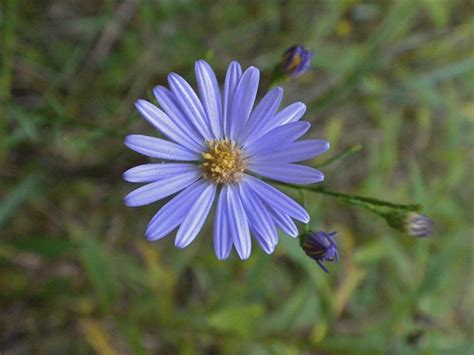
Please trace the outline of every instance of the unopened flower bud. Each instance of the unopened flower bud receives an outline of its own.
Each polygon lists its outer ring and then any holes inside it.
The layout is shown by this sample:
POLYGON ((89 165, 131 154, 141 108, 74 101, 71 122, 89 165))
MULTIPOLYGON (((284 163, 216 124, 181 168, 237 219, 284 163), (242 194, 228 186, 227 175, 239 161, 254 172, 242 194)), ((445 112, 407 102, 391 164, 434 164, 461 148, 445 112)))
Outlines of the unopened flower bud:
POLYGON ((316 261, 321 268, 326 272, 328 272, 327 268, 324 266, 323 261, 339 261, 339 256, 338 251, 336 243, 333 238, 336 232, 328 233, 321 231, 314 231, 300 236, 300 244, 302 248, 309 257, 316 261))
POLYGON ((416 237, 422 238, 427 237, 431 235, 433 230, 433 221, 425 215, 415 212, 410 212, 403 210, 399 209, 395 209, 389 212, 381 214, 385 219, 390 226, 395 229, 403 233, 416 237))
POLYGON ((311 61, 314 52, 305 49, 302 45, 294 45, 287 50, 283 55, 282 68, 284 73, 292 77, 297 77, 306 72, 310 69, 311 61))
POLYGON ((410 213, 407 220, 407 224, 406 228, 409 235, 422 238, 428 237, 432 234, 433 230, 433 221, 425 215, 416 213, 410 213))

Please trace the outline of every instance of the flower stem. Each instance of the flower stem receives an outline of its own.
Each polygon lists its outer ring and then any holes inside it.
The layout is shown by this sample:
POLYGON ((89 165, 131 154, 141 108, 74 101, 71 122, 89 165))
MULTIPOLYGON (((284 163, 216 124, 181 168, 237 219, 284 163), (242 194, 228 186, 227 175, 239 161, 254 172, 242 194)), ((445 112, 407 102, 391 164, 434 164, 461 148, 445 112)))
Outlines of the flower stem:
POLYGON ((320 168, 331 164, 337 161, 338 160, 345 158, 357 152, 362 149, 362 145, 360 144, 356 144, 349 147, 340 153, 339 153, 332 157, 326 160, 322 163, 316 166, 316 168, 320 168))
POLYGON ((385 207, 399 209, 407 211, 415 212, 419 212, 422 207, 418 204, 397 204, 382 200, 370 197, 351 195, 338 192, 332 191, 322 186, 306 186, 279 182, 278 184, 295 189, 300 190, 304 190, 322 194, 334 197, 338 199, 343 202, 356 206, 365 208, 380 215, 381 211, 376 207, 385 207))

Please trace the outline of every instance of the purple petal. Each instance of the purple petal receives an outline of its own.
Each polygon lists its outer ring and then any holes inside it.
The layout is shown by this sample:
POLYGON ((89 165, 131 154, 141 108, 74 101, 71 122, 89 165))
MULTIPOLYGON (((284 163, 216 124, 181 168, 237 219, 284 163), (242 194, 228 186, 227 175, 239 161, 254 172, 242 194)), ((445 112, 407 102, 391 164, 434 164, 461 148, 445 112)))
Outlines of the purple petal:
POLYGON ((183 173, 187 173, 195 170, 196 166, 192 164, 166 163, 168 164, 146 164, 142 165, 129 169, 123 173, 124 180, 131 182, 135 182, 139 183, 148 182, 158 181, 173 175, 178 175, 183 173))
POLYGON ((263 198, 257 194, 255 194, 255 198, 259 200, 265 210, 267 215, 271 218, 273 222, 280 230, 294 238, 298 236, 299 234, 298 230, 295 224, 291 218, 287 214, 282 213, 275 209, 263 198))
POLYGON ((269 254, 273 254, 276 244, 270 243, 272 242, 259 231, 257 231, 253 225, 249 225, 250 231, 257 241, 262 249, 263 249, 265 253, 269 254))
POLYGON ((244 73, 237 87, 231 107, 230 116, 229 115, 230 134, 229 138, 233 139, 238 138, 251 112, 257 93, 259 81, 259 70, 254 67, 249 67, 244 73))
POLYGON ((175 95, 168 89, 162 86, 156 86, 153 90, 156 99, 160 105, 170 118, 184 135, 185 138, 189 145, 193 146, 195 151, 202 151, 205 146, 204 143, 205 139, 199 132, 192 122, 190 121, 179 107, 175 95))
POLYGON ((329 143, 324 140, 304 140, 286 144, 285 144, 270 151, 264 154, 257 154, 250 159, 249 163, 253 164, 266 163, 291 163, 311 159, 329 149, 329 143))
POLYGON ((232 247, 232 236, 229 230, 227 204, 227 185, 224 185, 220 194, 216 210, 214 225, 214 247, 216 255, 220 261, 228 258, 232 247))
POLYGON ((295 224, 291 218, 287 215, 282 213, 275 209, 270 207, 269 212, 278 228, 295 239, 299 235, 298 230, 295 224))
POLYGON ((253 191, 246 181, 243 181, 239 186, 239 191, 242 202, 248 218, 250 228, 254 231, 254 235, 260 240, 260 244, 264 246, 264 250, 268 253, 273 252, 274 246, 278 243, 278 238, 275 226, 272 219, 268 214, 266 209, 261 202, 255 195, 253 191))
POLYGON ((296 102, 286 107, 277 114, 271 122, 271 124, 267 127, 269 130, 274 128, 278 126, 297 121, 303 116, 306 111, 306 105, 301 102, 296 102))
POLYGON ((169 116, 152 104, 144 100, 138 100, 135 104, 136 108, 143 117, 153 126, 170 139, 180 144, 193 151, 200 152, 199 145, 197 145, 190 139, 188 134, 184 133, 169 116))
POLYGON ((245 143, 245 147, 248 157, 258 154, 263 154, 280 146, 283 144, 287 144, 294 141, 303 135, 308 131, 311 126, 309 122, 293 122, 276 128, 270 131, 266 134, 262 136, 259 140, 252 143, 245 143))
POLYGON ((309 216, 305 209, 292 199, 274 187, 250 175, 246 175, 246 178, 250 186, 260 197, 267 204, 280 212, 305 223, 309 221, 309 216))
POLYGON ((276 87, 268 92, 254 109, 246 125, 243 130, 244 132, 241 137, 241 141, 245 141, 249 136, 256 132, 261 132, 262 128, 267 124, 267 121, 272 120, 281 102, 283 94, 283 89, 280 87, 276 87))
POLYGON ((223 117, 222 115, 224 132, 226 137, 229 137, 230 133, 230 128, 229 119, 233 100, 237 86, 242 76, 242 71, 241 67, 239 63, 233 60, 230 64, 227 70, 224 86, 223 104, 222 109, 223 117))
POLYGON ((181 224, 198 197, 199 197, 204 189, 207 185, 204 180, 199 180, 189 186, 165 204, 155 215, 149 223, 146 231, 146 235, 150 241, 152 241, 160 239, 167 235, 181 224))
POLYGON ((221 102, 221 94, 216 76, 209 64, 203 60, 196 61, 195 72, 201 99, 215 138, 220 140, 222 137, 222 126, 221 117, 222 113, 221 102))
POLYGON ((209 124, 202 105, 194 91, 187 81, 176 73, 170 73, 168 76, 168 80, 171 90, 174 94, 181 109, 188 118, 194 125, 206 140, 210 140, 214 138, 211 133, 209 128, 209 124))
POLYGON ((146 156, 163 159, 174 160, 191 161, 200 160, 200 155, 191 151, 180 145, 158 138, 141 135, 130 135, 125 138, 125 145, 129 148, 146 156))
POLYGON ((204 190, 194 203, 178 230, 175 241, 175 245, 179 248, 183 248, 189 245, 195 238, 201 229, 208 215, 215 197, 216 185, 210 182, 206 182, 207 185, 204 190))
POLYGON ((183 189, 197 180, 201 177, 201 172, 197 166, 195 171, 175 176, 171 176, 162 180, 145 185, 129 193, 124 199, 125 204, 132 207, 146 205, 167 197, 183 189))
POLYGON ((261 137, 268 132, 280 126, 285 125, 289 123, 298 121, 304 114, 306 110, 306 106, 301 102, 297 102, 290 105, 285 108, 277 114, 264 122, 264 123, 258 131, 253 131, 252 135, 248 135, 248 138, 245 144, 249 145, 253 142, 257 141, 261 137))
POLYGON ((251 171, 268 178, 288 183, 301 184, 310 184, 320 182, 324 180, 324 175, 318 170, 307 166, 292 164, 272 163, 274 164, 249 164, 248 169, 251 171))
POLYGON ((250 234, 247 216, 244 209, 236 187, 232 185, 228 185, 227 192, 227 208, 229 219, 228 218, 229 227, 233 242, 238 254, 241 259, 246 259, 250 256, 251 250, 251 243, 250 234))

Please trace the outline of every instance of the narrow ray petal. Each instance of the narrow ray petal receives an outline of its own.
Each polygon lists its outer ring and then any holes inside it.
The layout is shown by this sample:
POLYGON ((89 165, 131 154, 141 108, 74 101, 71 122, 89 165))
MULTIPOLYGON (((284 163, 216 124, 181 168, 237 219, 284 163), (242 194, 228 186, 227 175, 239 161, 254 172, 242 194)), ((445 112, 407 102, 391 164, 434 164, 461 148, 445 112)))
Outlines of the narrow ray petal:
POLYGON ((195 238, 201 229, 208 215, 215 197, 216 185, 210 182, 206 182, 207 185, 204 190, 194 203, 178 230, 175 241, 175 245, 180 248, 183 248, 189 245, 195 238))
POLYGON ((229 119, 230 129, 229 133, 231 139, 235 139, 239 137, 242 129, 248 119, 256 97, 259 81, 259 70, 254 67, 249 67, 244 73, 237 87, 231 107, 229 119))
POLYGON ((243 133, 240 138, 244 143, 246 139, 257 132, 261 132, 263 127, 266 125, 268 120, 272 120, 281 102, 283 94, 283 89, 280 87, 276 87, 268 92, 262 99, 255 108, 252 113, 247 123, 244 128, 243 133))
POLYGON ((125 145, 129 148, 146 156, 163 159, 174 160, 191 161, 200 160, 200 155, 187 149, 178 144, 161 139, 142 135, 130 135, 125 138, 125 145))
POLYGON ((329 149, 329 143, 324 140, 301 140, 293 143, 285 144, 270 151, 264 154, 258 154, 252 157, 249 162, 253 164, 266 163, 292 163, 311 159, 329 149))
POLYGON ((268 210, 278 228, 295 239, 299 235, 298 230, 296 225, 293 221, 288 215, 284 214, 273 208, 269 207, 268 210))
POLYGON ((199 197, 204 189, 207 185, 203 179, 195 182, 182 191, 165 204, 155 215, 149 223, 146 231, 146 235, 149 240, 152 241, 160 239, 167 235, 181 224, 191 208, 195 204, 195 200, 199 197))
POLYGON ((286 107, 278 113, 269 119, 265 121, 263 125, 258 130, 254 130, 251 135, 248 136, 246 143, 248 145, 260 139, 263 135, 272 130, 280 126, 285 125, 289 123, 298 121, 304 114, 306 110, 306 105, 300 102, 296 102, 286 107))
POLYGON ((168 164, 146 164, 142 165, 129 169, 123 173, 123 178, 125 181, 141 183, 146 182, 152 182, 161 180, 170 176, 177 175, 190 172, 195 171, 196 167, 194 164, 166 163, 168 164))
POLYGON ((283 232, 289 235, 294 238, 298 236, 299 234, 296 224, 293 221, 289 216, 277 210, 271 206, 265 198, 255 193, 255 198, 258 199, 265 210, 267 214, 277 228, 278 228, 283 232))
POLYGON ((239 186, 239 193, 245 210, 248 217, 249 224, 261 239, 265 239, 266 244, 271 245, 276 245, 278 241, 277 232, 273 221, 267 212, 267 210, 256 196, 251 188, 245 180, 239 186))
POLYGON ((143 117, 154 127, 170 139, 177 143, 178 143, 193 151, 199 151, 199 145, 196 145, 182 129, 176 125, 170 117, 154 105, 147 101, 139 99, 135 104, 136 108, 143 117))
POLYGON ((195 171, 175 176, 171 176, 165 179, 145 185, 129 193, 124 199, 125 204, 132 207, 146 205, 167 197, 183 189, 188 186, 201 177, 201 173, 197 167, 195 171))
POLYGON ((261 232, 257 231, 253 225, 249 226, 251 233, 257 241, 260 246, 266 254, 272 254, 274 251, 276 244, 271 243, 271 242, 268 238, 261 234, 261 232))
POLYGON ((242 76, 242 71, 241 67, 239 63, 233 60, 228 67, 225 80, 223 93, 222 122, 223 131, 226 137, 229 137, 230 131, 229 119, 233 100, 237 86, 242 76))
POLYGON ((293 122, 276 128, 270 131, 259 139, 259 140, 252 143, 245 143, 245 148, 248 157, 258 154, 263 154, 281 145, 282 142, 289 143, 294 141, 306 133, 310 127, 310 122, 293 122))
POLYGON ((227 259, 230 254, 232 246, 232 237, 230 233, 228 221, 227 192, 227 185, 222 187, 219 198, 216 210, 214 225, 214 247, 216 255, 219 260, 227 259))
POLYGON ((222 109, 221 104, 222 104, 220 91, 216 76, 209 64, 203 60, 196 61, 195 72, 201 100, 214 135, 215 139, 222 139, 222 128, 221 121, 222 109))
POLYGON ((250 171, 271 179, 288 183, 301 184, 310 184, 320 182, 324 180, 324 175, 319 170, 306 166, 294 164, 272 163, 274 164, 251 164, 247 167, 250 171))
POLYGON ((270 122, 271 124, 265 128, 270 130, 278 126, 293 122, 299 121, 306 111, 306 105, 300 101, 295 103, 291 104, 286 107, 277 114, 274 119, 270 122))
POLYGON ((308 214, 305 209, 292 199, 291 198, 272 186, 252 176, 246 175, 246 178, 251 188, 267 203, 273 208, 277 210, 282 213, 286 214, 302 222, 307 223, 310 219, 308 214))
POLYGON ((179 75, 175 73, 170 73, 168 76, 168 80, 171 90, 174 94, 182 112, 183 112, 199 131, 206 140, 211 140, 213 137, 209 128, 209 123, 205 114, 204 109, 199 99, 194 91, 187 81, 179 75))
POLYGON ((204 143, 205 139, 194 125, 183 112, 180 108, 175 96, 168 88, 161 86, 156 86, 153 90, 154 95, 159 104, 175 124, 184 134, 189 144, 193 146, 194 150, 202 151, 205 146, 204 143))
POLYGON ((246 259, 250 256, 251 250, 251 243, 250 234, 247 216, 238 193, 237 187, 228 184, 227 195, 227 208, 229 213, 229 217, 228 221, 233 243, 240 258, 242 259, 246 259))

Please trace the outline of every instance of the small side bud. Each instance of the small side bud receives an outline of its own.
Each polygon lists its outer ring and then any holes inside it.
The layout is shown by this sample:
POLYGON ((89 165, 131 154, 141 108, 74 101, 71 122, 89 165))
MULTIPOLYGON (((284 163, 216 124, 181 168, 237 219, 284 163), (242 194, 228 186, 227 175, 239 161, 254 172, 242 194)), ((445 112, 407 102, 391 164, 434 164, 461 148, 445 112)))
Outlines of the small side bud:
POLYGON ((328 272, 327 268, 324 266, 323 261, 338 261, 339 257, 337 245, 333 237, 337 232, 327 233, 320 231, 316 231, 305 234, 300 235, 300 244, 305 253, 311 258, 316 261, 321 268, 326 272, 328 272))
POLYGON ((401 232, 412 236, 421 238, 428 237, 432 234, 433 230, 433 221, 425 215, 415 212, 410 212, 398 209, 396 209, 386 213, 382 214, 382 215, 390 226, 395 229, 401 232))
POLYGON ((429 237, 433 231, 433 221, 425 215, 416 213, 410 213, 407 220, 407 231, 409 235, 421 238, 429 237))
POLYGON ((313 56, 313 52, 304 48, 302 45, 295 45, 291 47, 284 53, 282 63, 282 69, 285 74, 292 77, 297 77, 306 72, 310 69, 311 61, 313 56))

